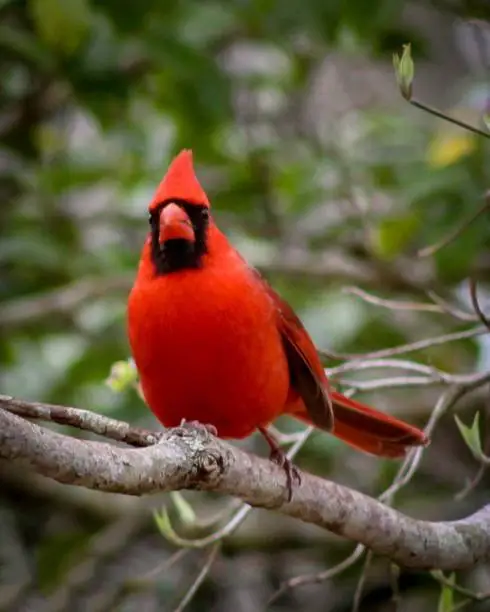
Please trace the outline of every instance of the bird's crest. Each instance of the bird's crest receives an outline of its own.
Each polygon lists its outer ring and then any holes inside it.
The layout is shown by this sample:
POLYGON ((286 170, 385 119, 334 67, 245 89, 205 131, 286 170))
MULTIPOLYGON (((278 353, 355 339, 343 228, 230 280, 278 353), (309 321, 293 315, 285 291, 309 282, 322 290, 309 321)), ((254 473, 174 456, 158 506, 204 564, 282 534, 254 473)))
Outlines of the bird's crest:
POLYGON ((184 149, 175 157, 158 187, 149 208, 150 212, 163 203, 174 200, 181 201, 202 206, 210 206, 207 196, 199 182, 195 174, 193 166, 192 151, 184 149))

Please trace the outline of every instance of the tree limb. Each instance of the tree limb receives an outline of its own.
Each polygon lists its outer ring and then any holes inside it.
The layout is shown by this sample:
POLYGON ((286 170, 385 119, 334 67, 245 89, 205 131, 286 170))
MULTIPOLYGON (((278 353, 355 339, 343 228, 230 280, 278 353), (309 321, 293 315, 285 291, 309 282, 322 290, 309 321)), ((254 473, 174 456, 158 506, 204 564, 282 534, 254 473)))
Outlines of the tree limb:
POLYGON ((238 497, 252 506, 274 509, 282 513, 325 528, 337 534, 364 544, 378 554, 384 555, 403 566, 428 569, 455 570, 490 561, 490 504, 463 520, 438 523, 412 519, 363 494, 308 474, 303 474, 301 485, 295 487, 292 502, 285 502, 285 472, 270 461, 256 457, 211 436, 206 430, 186 427, 166 430, 159 443, 144 449, 118 448, 106 443, 75 439, 40 427, 0 408, 0 457, 60 482, 100 490, 136 495, 189 488, 214 491, 238 497))
POLYGON ((92 411, 85 410, 63 406, 26 401, 8 396, 0 395, 0 407, 16 415, 31 419, 50 421, 58 424, 70 426, 137 447, 144 447, 157 443, 160 433, 131 426, 127 423, 106 417, 92 411))

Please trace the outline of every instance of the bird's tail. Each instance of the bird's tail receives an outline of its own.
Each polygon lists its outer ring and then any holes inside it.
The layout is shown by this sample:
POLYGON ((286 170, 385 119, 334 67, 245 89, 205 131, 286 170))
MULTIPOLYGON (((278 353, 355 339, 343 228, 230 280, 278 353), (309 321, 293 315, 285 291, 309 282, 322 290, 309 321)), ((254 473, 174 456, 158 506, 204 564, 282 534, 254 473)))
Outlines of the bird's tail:
MULTIPOLYGON (((334 416, 334 427, 331 433, 350 445, 358 449, 375 455, 395 458, 404 456, 408 448, 414 446, 428 446, 429 440, 422 431, 411 425, 344 396, 340 393, 332 390, 330 394, 333 406, 334 416)), ((314 425, 308 415, 305 408, 300 411, 295 411, 294 416, 314 425)))

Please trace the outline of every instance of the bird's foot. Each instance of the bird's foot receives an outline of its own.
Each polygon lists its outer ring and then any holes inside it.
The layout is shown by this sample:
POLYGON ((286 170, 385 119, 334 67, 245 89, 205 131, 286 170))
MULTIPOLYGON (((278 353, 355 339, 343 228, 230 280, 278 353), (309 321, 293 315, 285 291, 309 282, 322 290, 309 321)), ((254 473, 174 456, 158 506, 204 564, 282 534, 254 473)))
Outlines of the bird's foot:
POLYGON ((218 433, 217 428, 211 424, 206 424, 196 420, 188 421, 186 419, 182 419, 181 424, 180 422, 180 427, 184 427, 186 426, 195 428, 199 429, 203 429, 210 434, 217 437, 218 433))
POLYGON ((293 484, 295 481, 297 485, 301 485, 301 475, 298 469, 288 457, 272 435, 267 429, 260 427, 259 430, 262 434, 269 445, 271 450, 269 459, 275 463, 285 471, 286 477, 287 497, 287 501, 290 502, 292 498, 293 484))
POLYGON ((294 464, 286 455, 282 449, 279 448, 271 450, 270 460, 275 463, 280 467, 283 468, 286 474, 287 484, 287 501, 290 502, 292 498, 293 485, 294 481, 297 485, 301 485, 301 475, 299 470, 294 464))

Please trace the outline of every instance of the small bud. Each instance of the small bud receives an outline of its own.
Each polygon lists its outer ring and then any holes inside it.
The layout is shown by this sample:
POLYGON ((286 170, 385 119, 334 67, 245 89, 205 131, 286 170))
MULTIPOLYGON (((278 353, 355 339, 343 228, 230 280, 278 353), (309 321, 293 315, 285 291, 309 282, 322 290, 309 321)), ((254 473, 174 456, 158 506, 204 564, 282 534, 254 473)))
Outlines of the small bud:
POLYGON ((105 382, 114 392, 122 392, 129 386, 133 385, 137 381, 138 375, 137 371, 131 359, 127 361, 118 361, 113 364, 109 376, 105 382))
POLYGON ((403 45, 403 51, 401 57, 397 54, 393 54, 393 61, 396 77, 402 96, 409 101, 412 96, 412 85, 414 77, 414 63, 411 56, 411 49, 410 44, 403 45))

